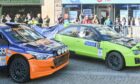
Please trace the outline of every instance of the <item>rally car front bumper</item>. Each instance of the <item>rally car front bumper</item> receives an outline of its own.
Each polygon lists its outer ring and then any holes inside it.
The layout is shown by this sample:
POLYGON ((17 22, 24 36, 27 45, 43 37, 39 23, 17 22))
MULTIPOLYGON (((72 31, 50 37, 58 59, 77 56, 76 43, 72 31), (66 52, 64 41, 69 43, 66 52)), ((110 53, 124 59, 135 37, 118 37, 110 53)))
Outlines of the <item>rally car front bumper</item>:
POLYGON ((125 64, 127 67, 136 66, 140 66, 140 55, 129 54, 129 56, 125 56, 124 59, 125 57, 125 64))
POLYGON ((35 59, 29 60, 30 70, 30 79, 35 79, 40 77, 47 76, 54 73, 55 72, 59 70, 69 64, 69 52, 66 53, 60 56, 55 56, 57 57, 50 58, 46 60, 37 60, 35 59))

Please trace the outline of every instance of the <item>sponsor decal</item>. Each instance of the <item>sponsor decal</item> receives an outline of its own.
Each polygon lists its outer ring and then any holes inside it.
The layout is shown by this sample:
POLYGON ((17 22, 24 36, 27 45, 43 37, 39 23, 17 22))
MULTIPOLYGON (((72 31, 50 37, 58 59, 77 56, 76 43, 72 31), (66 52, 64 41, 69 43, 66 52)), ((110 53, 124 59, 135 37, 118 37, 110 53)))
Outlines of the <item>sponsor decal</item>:
POLYGON ((103 54, 102 48, 99 48, 98 51, 98 57, 101 58, 103 54))
POLYGON ((6 58, 4 57, 0 57, 0 66, 5 66, 6 64, 6 58))
POLYGON ((6 49, 4 48, 0 48, 0 56, 6 56, 6 49))
POLYGON ((7 50, 7 56, 11 56, 12 55, 12 51, 11 50, 7 50))
POLYGON ((95 47, 97 47, 97 42, 93 42, 87 41, 86 40, 85 45, 95 47))

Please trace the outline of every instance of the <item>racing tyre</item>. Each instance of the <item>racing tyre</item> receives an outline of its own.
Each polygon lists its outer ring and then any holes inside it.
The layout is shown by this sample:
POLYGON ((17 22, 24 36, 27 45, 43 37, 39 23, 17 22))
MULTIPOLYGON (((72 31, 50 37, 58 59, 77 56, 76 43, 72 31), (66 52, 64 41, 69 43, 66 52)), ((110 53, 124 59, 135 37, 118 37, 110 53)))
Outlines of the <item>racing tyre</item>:
POLYGON ((122 55, 116 52, 113 52, 109 54, 106 59, 106 63, 108 67, 114 70, 118 71, 123 69, 125 65, 123 57, 121 56, 122 55))
POLYGON ((10 63, 9 68, 9 73, 11 78, 16 82, 21 83, 26 82, 30 80, 29 67, 29 65, 27 61, 23 58, 16 58, 10 63))

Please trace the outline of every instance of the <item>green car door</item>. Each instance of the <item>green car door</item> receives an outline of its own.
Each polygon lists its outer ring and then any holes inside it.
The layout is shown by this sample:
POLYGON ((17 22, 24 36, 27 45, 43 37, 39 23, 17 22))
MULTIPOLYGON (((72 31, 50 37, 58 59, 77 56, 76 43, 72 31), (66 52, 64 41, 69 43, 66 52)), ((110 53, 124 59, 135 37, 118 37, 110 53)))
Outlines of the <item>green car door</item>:
POLYGON ((68 46, 71 51, 77 51, 76 44, 78 41, 77 42, 78 38, 77 40, 79 30, 77 29, 80 27, 71 26, 73 27, 68 28, 64 30, 59 34, 56 35, 55 39, 62 42, 66 45, 68 46))
POLYGON ((76 53, 79 54, 88 56, 93 57, 98 57, 100 55, 99 50, 100 52, 99 43, 100 42, 96 41, 95 37, 97 37, 96 32, 90 28, 86 26, 80 26, 80 31, 79 31, 77 39, 75 43, 76 46, 75 47, 77 48, 76 53))

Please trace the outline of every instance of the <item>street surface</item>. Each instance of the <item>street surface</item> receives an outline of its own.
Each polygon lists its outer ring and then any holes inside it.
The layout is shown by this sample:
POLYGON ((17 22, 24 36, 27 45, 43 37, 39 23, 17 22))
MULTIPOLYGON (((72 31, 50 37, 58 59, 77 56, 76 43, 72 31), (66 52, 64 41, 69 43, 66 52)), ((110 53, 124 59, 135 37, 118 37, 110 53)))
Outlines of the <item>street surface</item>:
MULTIPOLYGON (((104 62, 105 61, 90 58, 79 56, 74 55, 70 57, 70 62, 69 66, 68 66, 61 70, 55 73, 54 74, 47 77, 45 77, 29 81, 27 84, 140 84, 140 67, 136 67, 126 68, 122 71, 114 71, 106 67, 106 66, 104 62)), ((0 71, 0 84, 16 84, 7 76, 9 75, 5 72, 0 71)))

